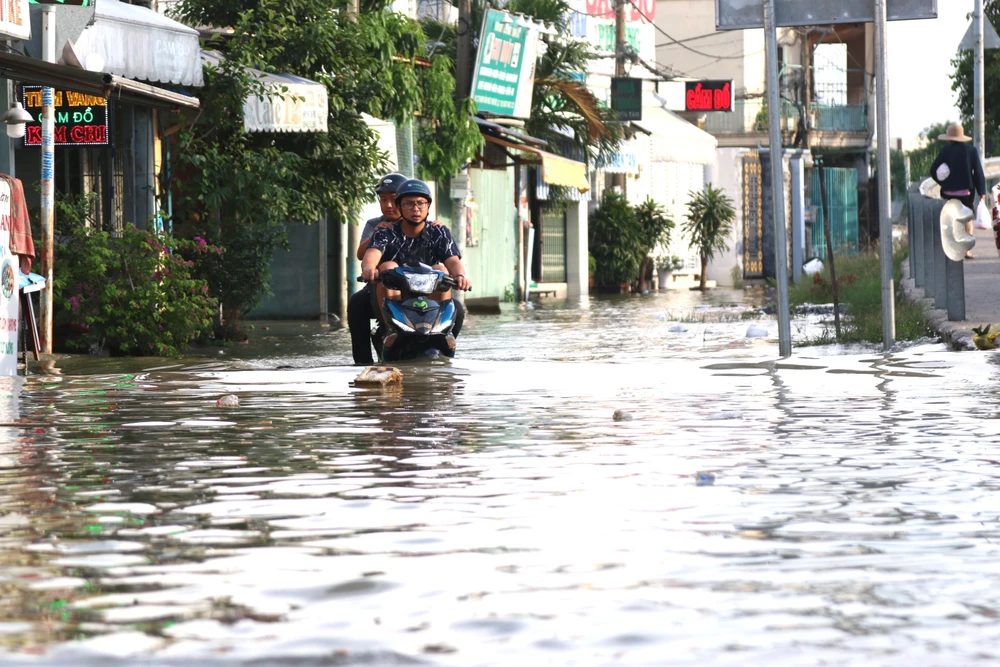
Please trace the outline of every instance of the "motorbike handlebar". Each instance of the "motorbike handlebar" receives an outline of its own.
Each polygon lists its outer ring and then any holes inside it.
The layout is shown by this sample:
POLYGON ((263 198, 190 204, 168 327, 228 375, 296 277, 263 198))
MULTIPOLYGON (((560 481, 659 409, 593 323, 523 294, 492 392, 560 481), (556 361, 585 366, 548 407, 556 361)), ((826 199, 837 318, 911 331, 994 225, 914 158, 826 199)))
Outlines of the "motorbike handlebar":
MULTIPOLYGON (((447 274, 441 277, 441 282, 451 289, 458 289, 458 285, 456 279, 447 274)), ((356 281, 360 283, 375 282, 380 282, 381 276, 377 277, 372 281, 365 280, 363 276, 357 276, 356 281)), ((471 287, 470 289, 464 291, 471 291, 471 287)))

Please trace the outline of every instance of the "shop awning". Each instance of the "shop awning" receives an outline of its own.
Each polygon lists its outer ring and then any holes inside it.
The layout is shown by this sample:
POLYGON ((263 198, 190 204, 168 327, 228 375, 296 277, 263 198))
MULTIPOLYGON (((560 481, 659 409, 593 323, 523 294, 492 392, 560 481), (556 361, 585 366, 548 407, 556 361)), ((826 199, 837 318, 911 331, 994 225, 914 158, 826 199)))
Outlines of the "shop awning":
POLYGON ((78 68, 54 64, 12 53, 0 52, 0 76, 27 84, 50 86, 56 88, 105 97, 129 103, 166 109, 198 108, 201 102, 196 98, 102 72, 92 72, 78 68))
POLYGON ((541 164, 542 180, 548 184, 575 188, 581 192, 585 192, 591 188, 587 177, 585 164, 546 152, 536 147, 509 141, 489 135, 482 135, 486 141, 502 147, 515 150, 535 156, 541 164))
MULTIPOLYGON (((250 68, 243 69, 256 76, 270 93, 267 98, 249 97, 244 104, 244 127, 247 132, 326 132, 328 128, 328 91, 324 84, 290 74, 269 73, 250 68)), ((205 63, 218 67, 224 58, 221 53, 214 51, 202 51, 201 57, 205 63)))
POLYGON ((75 49, 84 58, 91 54, 97 54, 103 59, 105 72, 131 79, 184 85, 203 86, 202 65, 200 55, 200 35, 196 30, 144 7, 124 3, 117 0, 100 0, 95 4, 92 22, 73 40, 75 49))

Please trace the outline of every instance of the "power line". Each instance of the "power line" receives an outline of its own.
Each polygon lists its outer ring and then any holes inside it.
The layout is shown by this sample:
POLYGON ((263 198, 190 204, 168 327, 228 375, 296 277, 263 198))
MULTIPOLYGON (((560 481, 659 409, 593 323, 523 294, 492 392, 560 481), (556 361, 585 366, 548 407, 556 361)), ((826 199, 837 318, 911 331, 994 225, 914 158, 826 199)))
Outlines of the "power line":
MULTIPOLYGON (((715 54, 711 54, 703 52, 686 45, 682 40, 678 40, 664 30, 653 21, 649 23, 659 32, 669 39, 675 44, 687 50, 704 57, 715 58, 718 60, 731 59, 743 59, 744 55, 730 56, 720 56, 715 54)), ((636 3, 635 0, 628 0, 631 5, 637 9, 641 14, 642 10, 636 3)))
POLYGON ((717 32, 708 33, 701 35, 686 38, 655 45, 655 48, 664 48, 715 36, 722 37, 727 37, 728 35, 723 32, 715 31, 717 32))

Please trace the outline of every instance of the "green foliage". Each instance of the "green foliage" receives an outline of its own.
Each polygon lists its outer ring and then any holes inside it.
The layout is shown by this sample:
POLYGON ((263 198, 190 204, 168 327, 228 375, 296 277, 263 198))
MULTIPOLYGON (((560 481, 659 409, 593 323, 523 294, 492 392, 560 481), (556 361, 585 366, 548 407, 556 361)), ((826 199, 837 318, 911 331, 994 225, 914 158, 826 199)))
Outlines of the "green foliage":
POLYGON ((898 150, 892 149, 890 153, 891 193, 893 201, 905 199, 908 186, 905 173, 905 157, 903 152, 898 150))
MULTIPOLYGON (((571 40, 564 44, 550 42, 537 62, 533 90, 531 115, 525 124, 525 132, 549 142, 548 150, 577 159, 585 159, 591 165, 597 161, 609 159, 617 150, 623 134, 616 114, 593 95, 582 81, 594 56, 586 42, 571 40)), ((569 20, 572 10, 566 0, 511 0, 501 6, 504 10, 525 15, 553 25, 560 34, 570 34, 569 20)), ((455 28, 432 19, 423 19, 423 25, 431 40, 437 41, 436 51, 454 59, 456 51, 455 28)), ((484 0, 473 0, 470 26, 473 42, 477 42, 487 5, 484 0)))
MULTIPOLYGON (((192 249, 192 242, 175 240, 126 226, 119 238, 106 232, 89 230, 86 226, 63 219, 62 242, 57 248, 55 261, 59 269, 53 286, 57 322, 70 325, 84 335, 69 341, 75 347, 106 349, 116 353, 138 356, 174 356, 184 351, 192 339, 210 327, 217 303, 209 294, 208 283, 191 276, 191 263, 171 250, 188 249, 196 253, 220 253, 221 249, 204 244, 192 249)), ((81 200, 64 203, 62 209, 82 212, 81 200)))
POLYGON ((210 44, 226 57, 217 67, 207 66, 198 115, 188 118, 178 136, 177 164, 174 169, 175 227, 189 238, 196 234, 225 246, 228 252, 198 269, 210 282, 212 293, 222 300, 226 336, 240 336, 242 317, 268 293, 270 259, 275 250, 286 245, 286 221, 315 222, 328 211, 344 220, 370 196, 373 182, 389 167, 361 113, 405 123, 419 117, 424 176, 440 178, 449 175, 474 155, 481 138, 467 107, 457 110, 453 98, 454 80, 447 57, 433 58, 426 68, 417 62, 426 52, 426 39, 419 24, 387 9, 387 2, 364 2, 364 11, 352 17, 341 0, 303 0, 281 3, 268 0, 181 0, 175 14, 189 24, 232 27, 231 34, 210 44), (268 95, 253 70, 295 74, 325 84, 329 95, 327 133, 245 133, 243 127, 243 104, 248 97, 268 95))
POLYGON ((658 253, 654 258, 654 263, 658 270, 662 272, 670 272, 677 271, 683 268, 685 264, 684 260, 680 257, 676 255, 665 253, 658 253))
POLYGON ((589 249, 595 263, 592 272, 598 285, 615 285, 632 281, 638 277, 642 262, 657 245, 666 242, 674 225, 673 221, 667 218, 659 205, 649 200, 636 207, 630 206, 622 194, 609 191, 589 221, 589 249))
MULTIPOLYGON (((967 131, 971 128, 974 112, 973 51, 957 51, 951 62, 953 67, 952 80, 952 90, 957 93, 957 105, 961 114, 961 120, 967 131)), ((1000 51, 987 48, 984 52, 984 96, 987 101, 995 100, 1000 96, 1000 51)), ((994 155, 1000 148, 1000 110, 994 105, 987 102, 985 109, 985 119, 986 133, 985 142, 987 155, 994 155)), ((994 26, 1000 25, 1000 0, 984 0, 984 14, 994 26)))
POLYGON ((689 193, 688 209, 683 229, 689 240, 689 246, 698 251, 701 261, 701 277, 700 286, 704 289, 706 282, 706 270, 708 262, 718 254, 728 250, 728 237, 732 232, 736 214, 732 201, 722 190, 707 183, 705 191, 693 191, 689 193))
MULTIPOLYGON (((842 319, 842 330, 840 342, 857 343, 880 343, 882 339, 881 278, 880 259, 875 251, 867 251, 859 253, 838 253, 835 257, 839 301, 847 307, 847 317, 842 319)), ((905 252, 894 252, 895 278, 898 297, 895 306, 896 340, 915 340, 929 334, 924 307, 900 296, 899 283, 901 276, 901 266, 906 257, 905 252)), ((793 307, 802 304, 826 304, 832 302, 832 292, 828 269, 824 268, 823 272, 808 280, 803 280, 790 288, 790 302, 793 307)), ((837 342, 830 336, 826 336, 816 342, 823 343, 837 342)))

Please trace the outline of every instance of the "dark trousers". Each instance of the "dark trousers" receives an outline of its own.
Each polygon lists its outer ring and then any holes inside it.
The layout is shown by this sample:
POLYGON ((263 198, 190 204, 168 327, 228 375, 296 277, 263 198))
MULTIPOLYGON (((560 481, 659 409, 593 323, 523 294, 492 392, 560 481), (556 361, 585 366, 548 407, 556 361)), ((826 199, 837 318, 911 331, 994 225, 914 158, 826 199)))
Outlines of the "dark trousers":
MULTIPOLYGON (((351 336, 353 361, 357 365, 369 365, 373 363, 372 347, 370 335, 372 319, 376 319, 372 284, 369 284, 350 297, 348 305, 348 324, 351 336)), ((463 304, 455 300, 454 304, 456 309, 451 335, 458 336, 464 323, 465 311, 463 304)))

